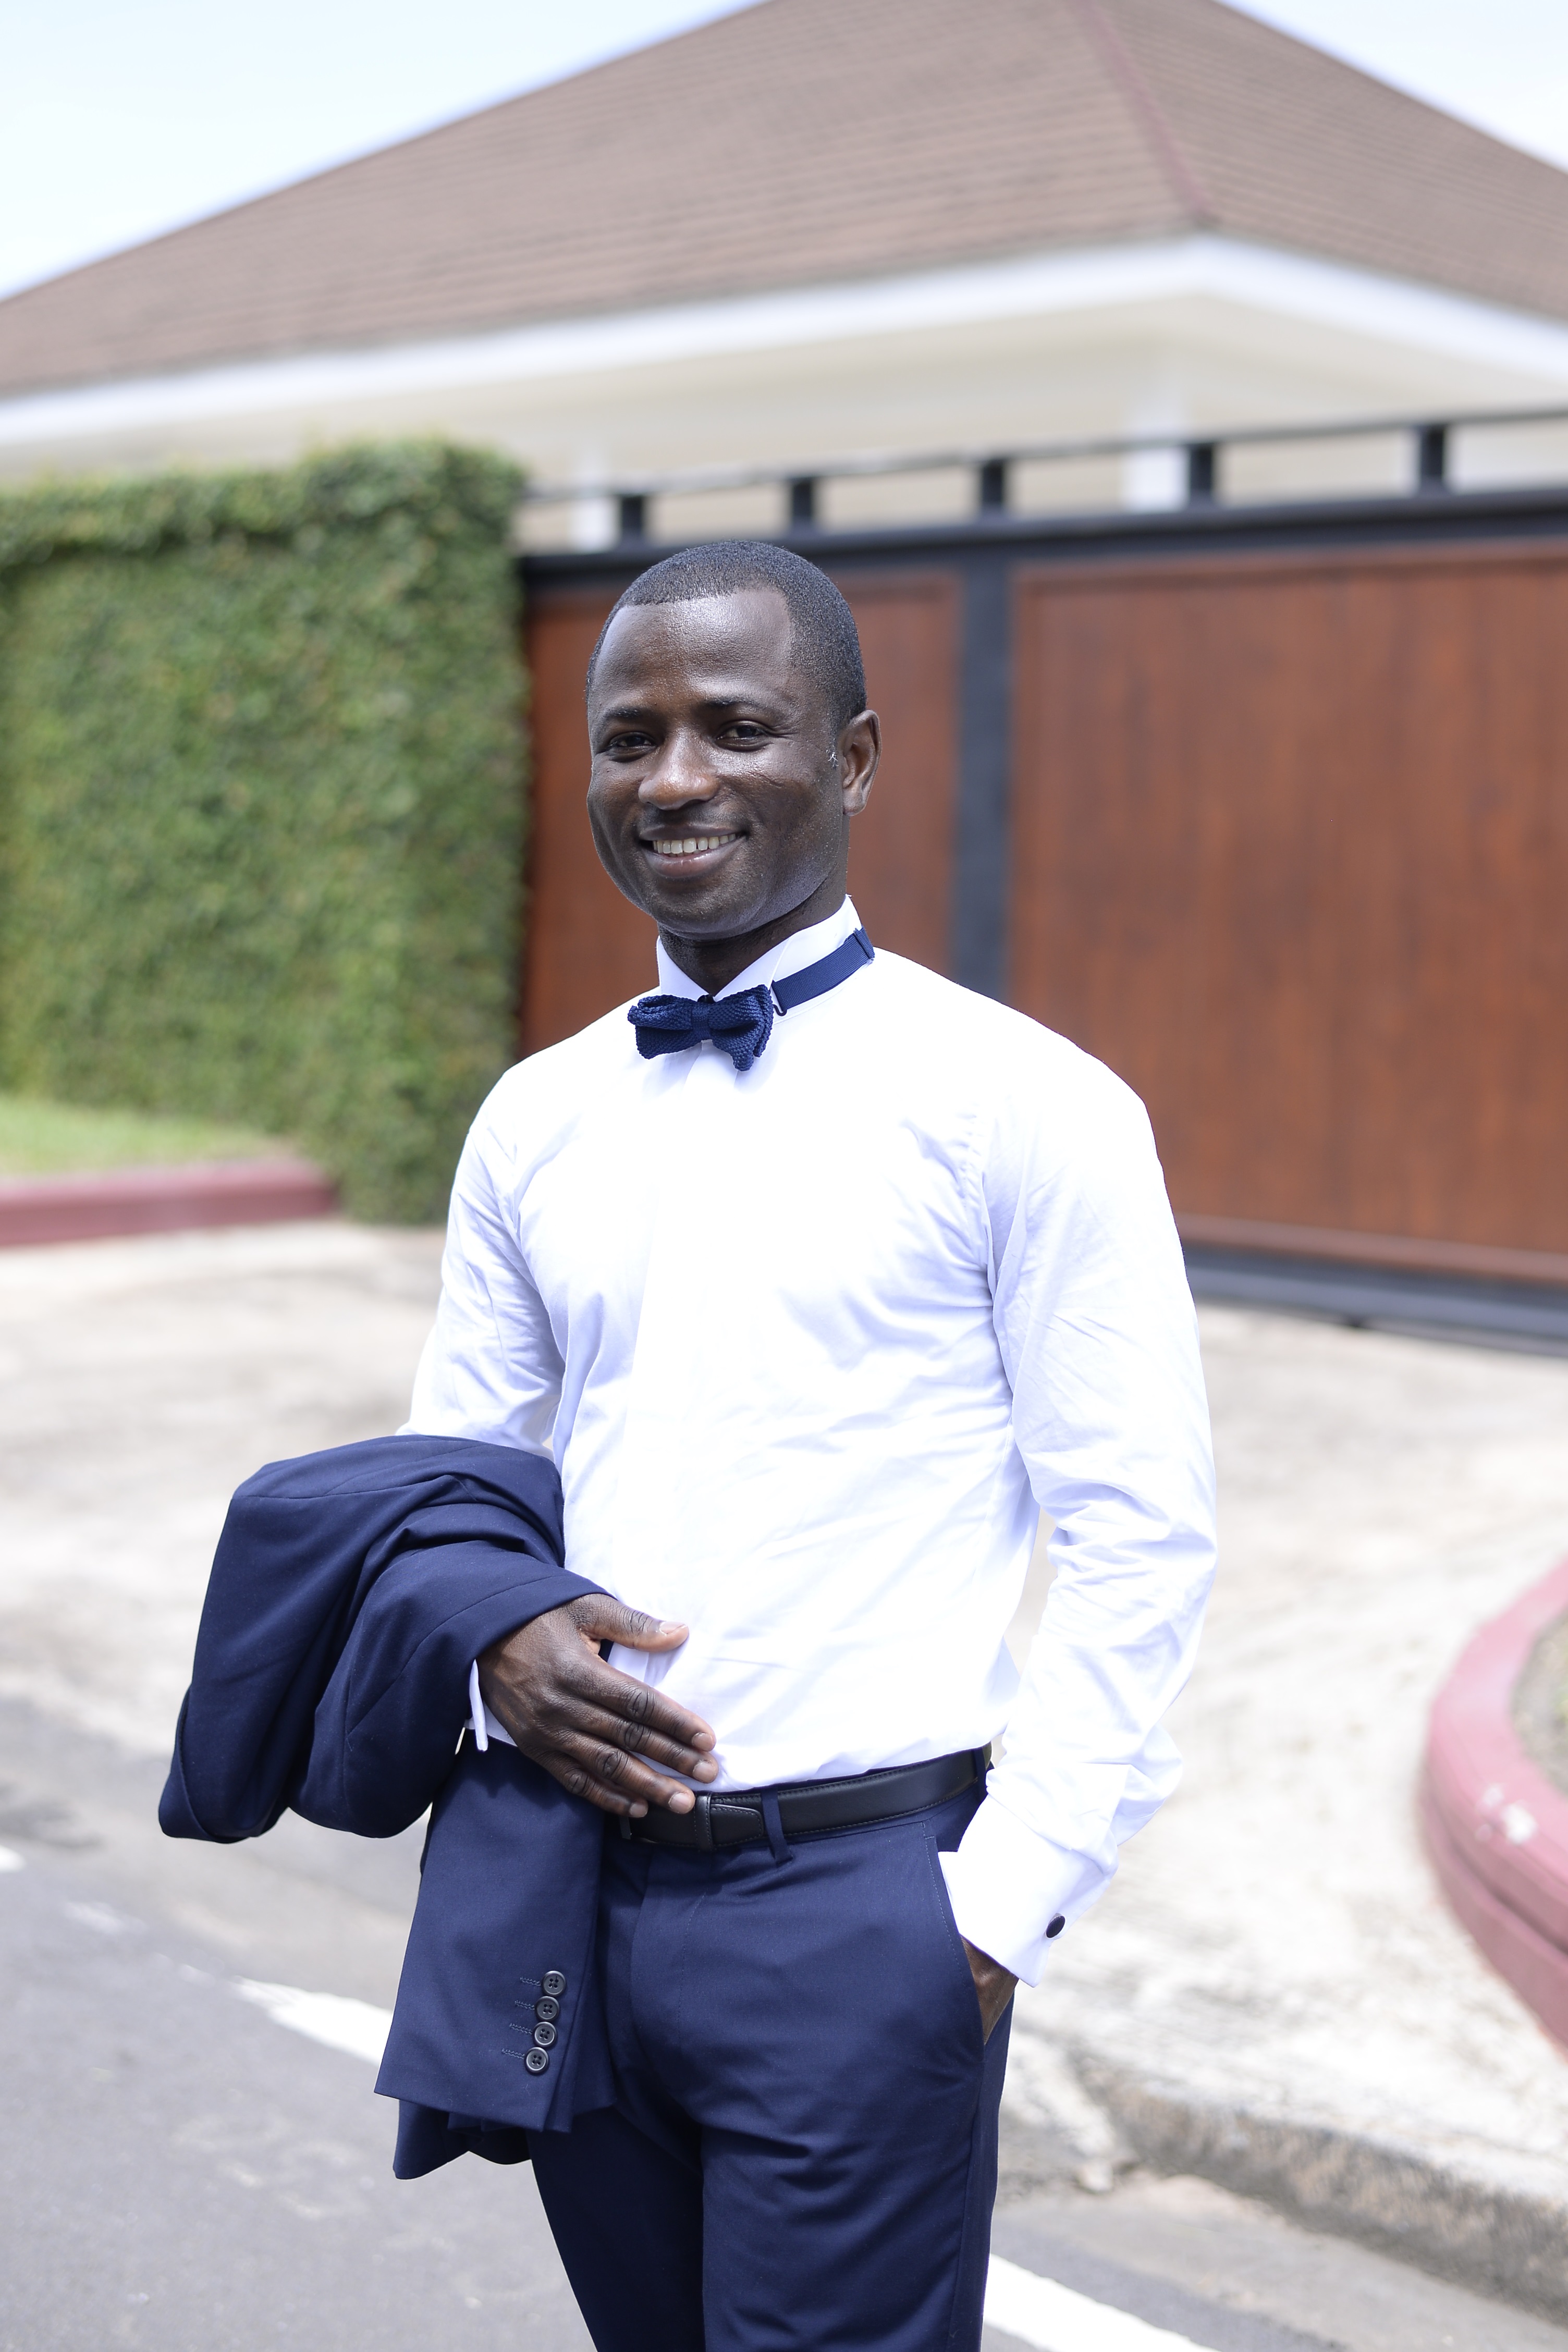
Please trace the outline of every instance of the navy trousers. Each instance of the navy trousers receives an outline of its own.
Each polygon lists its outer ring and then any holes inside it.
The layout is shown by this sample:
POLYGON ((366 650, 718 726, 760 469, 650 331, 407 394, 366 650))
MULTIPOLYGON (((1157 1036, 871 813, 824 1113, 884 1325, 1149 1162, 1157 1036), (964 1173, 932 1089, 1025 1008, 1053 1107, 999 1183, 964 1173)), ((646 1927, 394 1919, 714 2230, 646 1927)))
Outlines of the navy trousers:
POLYGON ((996 2165, 997 2126, 1010 2011, 984 2044, 978 2003, 937 1857, 957 1843, 980 1798, 978 1790, 905 1821, 703 1855, 622 1841, 613 1824, 606 1843, 598 1953, 616 2089, 616 2105, 579 2116, 572 2132, 529 2134, 538 2184, 557 2245, 598 2352, 978 2352, 996 2165))

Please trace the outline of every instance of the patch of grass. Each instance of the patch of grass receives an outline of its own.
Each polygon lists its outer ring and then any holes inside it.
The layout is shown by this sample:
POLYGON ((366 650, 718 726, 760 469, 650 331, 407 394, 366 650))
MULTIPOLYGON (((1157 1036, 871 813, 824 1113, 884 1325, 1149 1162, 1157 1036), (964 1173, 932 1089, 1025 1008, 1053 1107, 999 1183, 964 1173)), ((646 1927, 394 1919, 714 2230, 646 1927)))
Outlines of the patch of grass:
POLYGON ((288 1143, 245 1128, 194 1118, 69 1105, 0 1091, 0 1177, 22 1178, 68 1172, 105 1171, 136 1165, 165 1165, 276 1156, 289 1150, 288 1143))

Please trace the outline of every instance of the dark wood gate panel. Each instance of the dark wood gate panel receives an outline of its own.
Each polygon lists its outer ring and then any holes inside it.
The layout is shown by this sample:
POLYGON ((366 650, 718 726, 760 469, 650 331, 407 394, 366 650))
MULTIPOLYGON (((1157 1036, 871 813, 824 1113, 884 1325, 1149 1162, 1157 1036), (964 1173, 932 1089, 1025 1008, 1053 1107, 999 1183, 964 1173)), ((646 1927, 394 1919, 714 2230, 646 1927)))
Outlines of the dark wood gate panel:
POLYGON ((887 575, 837 574, 859 631, 870 703, 884 719, 884 755, 869 803, 851 827, 850 886, 856 905, 874 942, 940 971, 948 968, 955 792, 959 594, 956 582, 942 573, 909 572, 887 575))
POLYGON ((653 983, 654 926, 609 882, 594 847, 584 808, 588 765, 584 696, 586 666, 605 619, 624 583, 532 596, 528 605, 525 652, 531 683, 531 767, 521 1042, 524 1055, 560 1040, 653 983))
MULTIPOLYGON (((653 926, 609 882, 595 853, 584 809, 588 763, 582 685, 592 646, 626 574, 589 588, 536 588, 529 598, 526 651, 531 684, 532 779, 521 1043, 524 1054, 557 1041, 655 982, 653 926)), ((941 572, 903 570, 840 576, 859 627, 871 700, 885 718, 884 759, 872 800, 852 830, 851 888, 863 919, 879 944, 942 970, 948 952, 954 815, 959 598, 957 582, 941 572)))
POLYGON ((1016 583, 1012 944, 1012 1001, 1107 1060, 1149 1103, 1177 1210, 1191 1240, 1562 1278, 1568 1274, 1568 551, 1556 547, 1383 549, 1026 569, 1016 583))

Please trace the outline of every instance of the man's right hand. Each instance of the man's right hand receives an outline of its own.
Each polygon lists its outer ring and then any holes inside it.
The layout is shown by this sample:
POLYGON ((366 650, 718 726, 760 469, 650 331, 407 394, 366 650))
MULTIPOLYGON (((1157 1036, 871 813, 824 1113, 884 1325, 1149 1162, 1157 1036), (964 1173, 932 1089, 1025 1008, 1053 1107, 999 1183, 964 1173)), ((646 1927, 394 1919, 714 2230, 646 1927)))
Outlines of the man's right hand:
POLYGON ((658 1764, 702 1782, 717 1776, 710 1727, 651 1687, 611 1668, 598 1654, 604 1640, 651 1653, 675 1650, 689 1637, 686 1625, 657 1621, 607 1596, 588 1595, 548 1612, 482 1653, 478 1663, 483 1701, 524 1753, 544 1767, 563 1787, 613 1814, 643 1817, 652 1802, 679 1813, 689 1811, 696 1801, 690 1789, 652 1769, 658 1764))

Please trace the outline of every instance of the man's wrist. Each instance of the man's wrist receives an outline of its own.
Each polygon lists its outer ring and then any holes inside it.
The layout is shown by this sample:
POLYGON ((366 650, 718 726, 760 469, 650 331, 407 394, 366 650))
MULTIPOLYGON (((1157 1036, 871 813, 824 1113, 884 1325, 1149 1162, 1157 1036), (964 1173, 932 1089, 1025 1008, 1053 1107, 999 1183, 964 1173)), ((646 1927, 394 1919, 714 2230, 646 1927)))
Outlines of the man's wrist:
POLYGON ((1016 1975, 964 1938, 963 1948, 968 1959, 980 2009, 984 2038, 987 2040, 1011 2000, 1017 1982, 1016 1975))
POLYGON ((1036 1984, 1044 1973, 1047 1958, 1069 1916, 1076 1916, 1102 1888, 1106 1874, 1090 1857, 1068 1850, 1031 1830, 994 1796, 989 1796, 975 1813, 957 1851, 939 1855, 960 1937, 1027 1984, 1036 1984))

